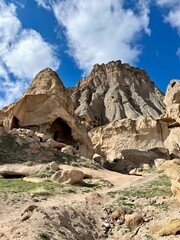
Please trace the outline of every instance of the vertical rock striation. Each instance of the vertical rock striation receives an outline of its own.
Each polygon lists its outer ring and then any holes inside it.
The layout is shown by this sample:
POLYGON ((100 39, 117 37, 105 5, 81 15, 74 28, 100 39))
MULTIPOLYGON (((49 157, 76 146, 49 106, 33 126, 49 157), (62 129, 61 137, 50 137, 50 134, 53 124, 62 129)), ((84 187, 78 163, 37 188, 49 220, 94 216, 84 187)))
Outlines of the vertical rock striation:
POLYGON ((164 97, 160 90, 159 90, 149 78, 146 72, 137 68, 132 67, 127 64, 122 64, 121 61, 113 61, 106 64, 100 65, 96 64, 88 77, 84 78, 78 82, 75 88, 68 90, 71 94, 72 99, 75 104, 75 113, 80 116, 82 120, 88 122, 91 128, 103 125, 116 120, 120 120, 126 118, 135 118, 144 115, 144 116, 151 115, 156 119, 164 110, 163 99, 164 97))

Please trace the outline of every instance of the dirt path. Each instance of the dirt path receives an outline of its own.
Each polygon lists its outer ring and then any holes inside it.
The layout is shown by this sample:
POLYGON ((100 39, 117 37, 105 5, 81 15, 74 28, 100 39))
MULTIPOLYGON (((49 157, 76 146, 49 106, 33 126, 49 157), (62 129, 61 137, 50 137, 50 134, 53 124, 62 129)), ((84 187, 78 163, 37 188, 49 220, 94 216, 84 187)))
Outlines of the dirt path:
MULTIPOLYGON (((83 167, 74 167, 93 177, 92 180, 98 180, 102 179, 112 184, 111 188, 106 185, 94 191, 86 192, 79 191, 74 193, 59 194, 42 199, 35 204, 28 193, 23 193, 19 202, 14 205, 9 205, 9 203, 0 199, 0 234, 3 233, 2 240, 9 240, 13 239, 26 240, 37 239, 33 237, 37 235, 37 234, 47 222, 54 229, 53 238, 48 238, 56 240, 75 239, 78 231, 81 237, 79 239, 91 240, 98 239, 105 239, 101 236, 102 232, 102 220, 105 207, 113 201, 113 200, 107 193, 111 191, 118 191, 133 185, 141 184, 150 180, 155 176, 145 177, 126 175, 104 169, 100 169, 96 170, 83 167), (28 220, 24 222, 21 222, 21 214, 26 207, 33 204, 37 205, 40 210, 38 211, 34 211, 32 217, 28 220), (62 239, 58 234, 58 230, 53 226, 60 224, 58 219, 61 219, 61 226, 63 226, 63 231, 66 231, 66 238, 62 236, 62 239), (82 229, 77 230, 78 223, 82 225, 82 229), (86 228, 87 233, 83 231, 86 228), (53 221, 55 225, 51 225, 53 221), (91 226, 91 222, 95 222, 91 226)), ((65 165, 60 165, 61 169, 70 170, 73 166, 65 165)), ((12 199, 8 199, 10 202, 12 199)))

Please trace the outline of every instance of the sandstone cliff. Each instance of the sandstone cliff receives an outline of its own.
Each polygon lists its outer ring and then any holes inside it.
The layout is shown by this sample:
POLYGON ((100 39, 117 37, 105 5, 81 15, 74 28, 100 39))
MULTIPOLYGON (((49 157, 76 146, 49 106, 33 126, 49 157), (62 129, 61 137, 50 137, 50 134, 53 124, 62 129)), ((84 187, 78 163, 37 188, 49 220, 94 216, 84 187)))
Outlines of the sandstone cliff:
POLYGON ((114 61, 109 63, 100 65, 96 64, 88 77, 84 78, 80 81, 78 83, 75 88, 68 89, 71 94, 71 96, 76 108, 75 113, 80 116, 82 120, 87 122, 92 127, 100 126, 113 121, 128 118, 135 118, 144 115, 151 115, 155 118, 159 116, 164 111, 163 100, 163 95, 149 78, 146 72, 137 68, 132 67, 127 64, 122 64, 121 61, 114 61))
MULTIPOLYGON (((90 137, 94 146, 96 152, 103 155, 108 161, 118 160, 122 158, 122 150, 126 150, 126 149, 146 151, 150 150, 154 148, 164 148, 164 142, 169 134, 169 132, 167 124, 159 120, 156 120, 151 117, 145 117, 141 116, 135 119, 129 119, 117 120, 110 123, 104 126, 96 128, 89 132, 90 137)), ((133 151, 132 154, 135 159, 135 154, 133 151)), ((141 163, 140 156, 139 158, 139 163, 141 163)), ((142 155, 143 153, 139 154, 142 155)))
POLYGON ((180 81, 178 80, 171 80, 167 88, 165 96, 164 101, 166 108, 165 114, 161 116, 162 120, 168 123, 168 128, 169 126, 170 133, 168 137, 165 142, 166 149, 167 148, 168 148, 170 153, 174 155, 174 157, 180 157, 180 81))
POLYGON ((70 97, 58 76, 55 72, 48 68, 46 68, 39 73, 32 82, 32 83, 20 99, 20 100, 10 105, 2 110, 0 114, 2 120, 1 124, 7 132, 11 129, 16 128, 27 128, 37 132, 44 133, 58 142, 62 142, 68 145, 72 145, 76 149, 80 151, 81 155, 88 156, 92 154, 91 143, 86 130, 77 117, 74 113, 74 106, 72 101, 70 97))

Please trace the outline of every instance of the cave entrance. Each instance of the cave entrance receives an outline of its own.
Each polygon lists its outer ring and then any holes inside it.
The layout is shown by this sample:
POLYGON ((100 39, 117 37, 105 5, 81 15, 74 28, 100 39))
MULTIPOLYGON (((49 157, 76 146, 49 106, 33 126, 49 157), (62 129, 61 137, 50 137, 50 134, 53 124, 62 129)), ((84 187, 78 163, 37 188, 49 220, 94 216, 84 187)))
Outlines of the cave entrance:
POLYGON ((19 124, 19 119, 18 118, 14 116, 12 120, 11 127, 11 129, 15 128, 19 128, 20 127, 19 124))
POLYGON ((72 135, 72 131, 68 124, 62 119, 60 118, 58 118, 51 124, 50 131, 53 135, 53 139, 58 142, 62 142, 69 145, 73 145, 74 147, 77 146, 77 142, 73 139, 72 135))
POLYGON ((2 177, 5 179, 13 179, 26 177, 26 175, 22 174, 14 174, 16 173, 12 174, 6 173, 7 174, 2 174, 2 177))

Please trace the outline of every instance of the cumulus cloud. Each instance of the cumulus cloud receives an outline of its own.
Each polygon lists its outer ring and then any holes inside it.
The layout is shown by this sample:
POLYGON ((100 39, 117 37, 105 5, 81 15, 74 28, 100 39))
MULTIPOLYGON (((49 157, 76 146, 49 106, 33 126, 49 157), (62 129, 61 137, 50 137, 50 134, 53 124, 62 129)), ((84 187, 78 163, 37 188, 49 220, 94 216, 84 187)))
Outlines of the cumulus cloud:
POLYGON ((31 29, 22 29, 21 23, 16 14, 16 8, 14 4, 7 4, 2 0, 0 2, 0 108, 8 104, 16 99, 20 96, 27 86, 29 82, 42 68, 49 67, 53 68, 55 71, 59 66, 59 62, 57 58, 54 50, 54 46, 45 41, 39 33, 31 29))
POLYGON ((45 67, 50 66, 54 68, 55 69, 57 69, 59 65, 59 62, 53 53, 53 48, 51 45, 44 41, 40 34, 33 30, 23 30, 20 34, 18 41, 16 42, 8 49, 6 54, 4 54, 3 58, 2 58, 9 70, 16 76, 20 78, 26 77, 26 78, 30 79, 33 77, 41 70, 45 67))
POLYGON ((156 0, 158 5, 163 8, 166 9, 167 13, 164 17, 165 22, 168 22, 172 27, 177 28, 180 34, 180 1, 178 0, 156 0))
POLYGON ((179 6, 178 5, 175 9, 174 7, 172 10, 171 9, 167 17, 165 17, 165 20, 170 23, 171 26, 177 29, 179 34, 180 34, 180 3, 179 6))
POLYGON ((138 8, 140 8, 136 12, 130 9, 125 9, 123 6, 123 1, 115 0, 107 0, 102 2, 95 0, 68 0, 64 1, 55 1, 52 7, 55 15, 59 23, 64 27, 70 51, 70 55, 74 58, 79 67, 88 73, 95 63, 107 62, 111 60, 120 59, 124 62, 127 62, 132 64, 137 61, 138 57, 141 52, 141 48, 138 46, 137 41, 139 34, 143 31, 150 35, 150 31, 148 26, 149 22, 149 10, 145 4, 142 3, 145 1, 139 1, 138 8))
MULTIPOLYGON (((167 13, 164 17, 165 22, 169 23, 173 29, 174 28, 177 29, 179 35, 180 37, 180 1, 178 0, 157 0, 157 4, 161 7, 166 9, 167 13)), ((176 54, 179 58, 180 56, 180 48, 178 48, 176 54)))
POLYGON ((38 6, 40 6, 46 9, 46 10, 50 10, 51 8, 49 4, 49 1, 45 0, 34 0, 37 2, 38 6))
POLYGON ((173 6, 177 4, 179 4, 179 0, 156 0, 158 5, 162 6, 163 7, 168 7, 173 6))

